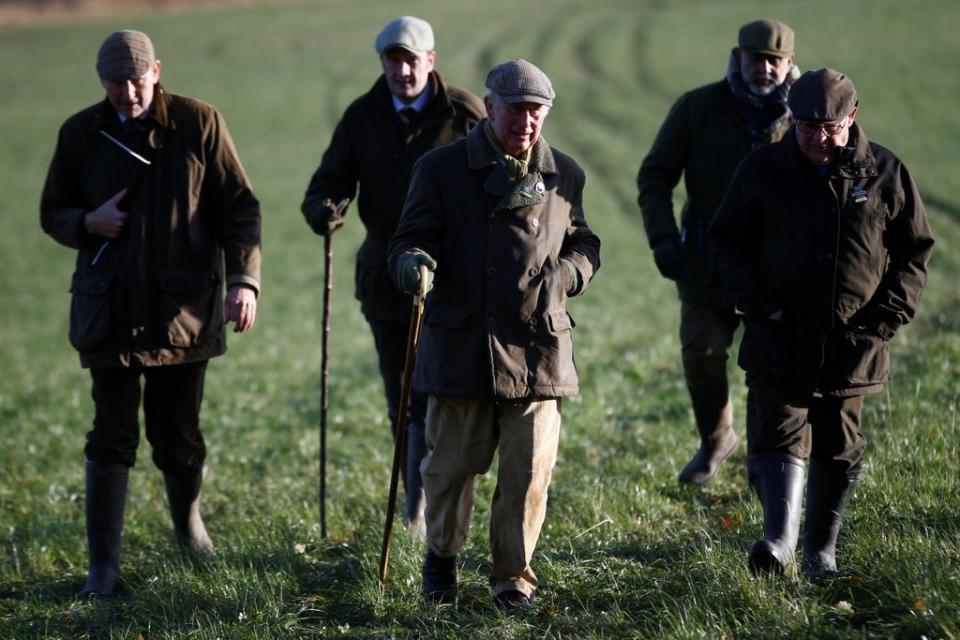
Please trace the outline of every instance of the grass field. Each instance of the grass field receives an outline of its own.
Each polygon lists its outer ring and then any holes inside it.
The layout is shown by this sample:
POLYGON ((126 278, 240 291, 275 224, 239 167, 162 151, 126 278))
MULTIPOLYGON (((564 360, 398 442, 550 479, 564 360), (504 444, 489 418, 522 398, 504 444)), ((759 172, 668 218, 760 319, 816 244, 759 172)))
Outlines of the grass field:
MULTIPOLYGON (((767 1, 595 0, 589 3, 516 0, 387 2, 333 0, 148 15, 0 30, 0 257, 0 371, 0 638, 566 637, 960 638, 960 424, 960 295, 960 124, 955 114, 960 96, 960 3, 950 0, 767 1), (479 479, 474 527, 462 558, 462 594, 457 608, 424 604, 419 597, 422 546, 398 530, 387 592, 378 594, 376 572, 392 451, 371 340, 352 292, 352 257, 363 235, 354 216, 336 237, 331 392, 329 540, 321 540, 317 511, 318 401, 322 242, 308 231, 298 211, 302 193, 341 112, 380 72, 372 46, 376 30, 401 11, 429 19, 437 32, 438 67, 448 80, 480 93, 487 68, 510 57, 526 57, 548 71, 559 94, 544 135, 587 168, 587 218, 603 241, 603 268, 586 296, 572 303, 583 395, 564 404, 564 428, 546 523, 533 564, 543 582, 537 607, 529 614, 502 616, 493 608, 487 590, 487 519, 494 474, 479 479), (678 487, 676 475, 697 444, 680 367, 675 293, 654 269, 635 203, 635 173, 671 103, 683 91, 721 77, 739 25, 759 16, 777 17, 795 27, 801 68, 838 67, 855 79, 861 99, 860 122, 869 136, 902 156, 920 185, 938 242, 920 314, 895 341, 893 379, 886 391, 868 399, 863 420, 869 440, 866 476, 848 512, 838 551, 845 579, 814 585, 798 577, 754 580, 745 567, 745 552, 763 526, 758 504, 746 490, 743 448, 705 491, 678 487), (82 447, 92 414, 88 380, 66 340, 69 277, 74 256, 41 233, 36 206, 59 124, 71 113, 103 97, 92 65, 105 33, 128 25, 148 31, 156 43, 167 88, 216 103, 226 117, 264 211, 264 284, 256 330, 231 341, 229 355, 210 366, 203 420, 209 448, 204 508, 208 527, 221 553, 201 563, 174 554, 162 485, 145 444, 130 483, 120 599, 76 601, 86 571, 82 447)), ((739 414, 744 393, 740 372, 731 365, 739 414)))

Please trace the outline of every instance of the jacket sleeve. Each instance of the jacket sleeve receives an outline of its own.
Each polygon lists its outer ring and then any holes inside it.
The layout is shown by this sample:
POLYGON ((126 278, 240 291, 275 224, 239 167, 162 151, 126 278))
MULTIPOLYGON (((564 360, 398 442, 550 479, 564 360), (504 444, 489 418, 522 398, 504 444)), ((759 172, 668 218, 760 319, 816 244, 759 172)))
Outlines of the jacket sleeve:
POLYGON ((354 199, 359 179, 359 169, 348 129, 347 121, 350 114, 349 110, 336 126, 329 145, 322 157, 321 162, 311 178, 301 206, 301 211, 310 227, 315 227, 325 210, 322 204, 326 198, 338 203, 345 198, 354 199))
POLYGON ((252 187, 241 164, 232 139, 222 116, 215 109, 208 125, 209 129, 205 138, 207 166, 203 181, 204 195, 216 203, 218 237, 224 254, 224 264, 228 286, 239 284, 247 285, 259 293, 261 274, 261 215, 259 202, 253 194, 252 187))
POLYGON ((690 110, 688 96, 683 96, 674 104, 659 131, 649 152, 642 163, 637 176, 638 199, 649 244, 652 248, 662 239, 679 235, 671 194, 681 178, 691 148, 691 136, 689 124, 690 110))
POLYGON ((588 227, 585 217, 582 204, 582 198, 585 181, 585 174, 581 171, 577 177, 576 186, 574 190, 575 196, 571 206, 570 223, 566 232, 559 256, 572 262, 578 273, 578 287, 568 295, 573 296, 582 294, 600 266, 600 238, 588 227))
POLYGON ((42 229, 58 242, 70 248, 81 249, 92 237, 86 232, 84 219, 88 211, 83 205, 84 200, 81 180, 83 175, 82 162, 82 140, 70 140, 66 127, 62 127, 59 132, 57 145, 48 170, 40 201, 40 221, 42 229))
POLYGON ((389 246, 388 261, 390 275, 397 287, 401 288, 400 277, 403 264, 411 253, 424 252, 438 260, 440 256, 443 224, 438 179, 433 165, 424 161, 430 157, 429 153, 415 163, 407 196, 398 226, 389 246))
POLYGON ((718 257, 718 267, 723 285, 725 300, 746 316, 764 317, 784 307, 764 284, 764 280, 759 268, 757 247, 759 226, 761 222, 754 199, 749 195, 754 192, 751 187, 760 186, 763 177, 753 170, 755 163, 751 161, 755 156, 751 153, 739 165, 708 230, 709 239, 715 244, 718 257))
POLYGON ((857 321, 887 340, 891 339, 898 329, 913 320, 927 276, 927 267, 933 248, 934 240, 919 193, 906 167, 899 164, 899 182, 902 189, 895 196, 891 219, 883 236, 889 256, 888 266, 878 289, 858 315, 857 321))

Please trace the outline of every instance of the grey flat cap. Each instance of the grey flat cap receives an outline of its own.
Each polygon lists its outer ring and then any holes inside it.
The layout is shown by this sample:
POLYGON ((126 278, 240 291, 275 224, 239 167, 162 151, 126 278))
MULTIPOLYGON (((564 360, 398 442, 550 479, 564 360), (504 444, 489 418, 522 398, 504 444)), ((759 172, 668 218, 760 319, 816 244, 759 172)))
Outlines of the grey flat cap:
POLYGON ((414 52, 422 52, 433 51, 435 46, 434 34, 429 23, 422 19, 410 16, 401 16, 388 23, 378 35, 375 42, 375 51, 381 55, 393 48, 399 47, 414 52))
POLYGON ((849 115, 857 104, 857 95, 853 82, 841 72, 827 68, 823 68, 816 71, 808 71, 792 84, 788 99, 788 104, 796 119, 823 122, 836 122, 849 115))
POLYGON ((784 23, 774 20, 757 20, 741 26, 738 36, 738 44, 740 48, 749 52, 772 55, 781 58, 786 57, 794 52, 795 37, 792 29, 784 23))
POLYGON ((507 103, 531 102, 548 106, 552 106, 555 94, 548 76, 540 69, 526 60, 518 58, 495 66, 487 75, 485 86, 507 103))
POLYGON ((147 73, 156 61, 155 50, 149 37, 143 32, 132 30, 122 30, 110 34, 103 42, 98 53, 96 68, 100 77, 110 81, 123 81, 140 77, 147 73))

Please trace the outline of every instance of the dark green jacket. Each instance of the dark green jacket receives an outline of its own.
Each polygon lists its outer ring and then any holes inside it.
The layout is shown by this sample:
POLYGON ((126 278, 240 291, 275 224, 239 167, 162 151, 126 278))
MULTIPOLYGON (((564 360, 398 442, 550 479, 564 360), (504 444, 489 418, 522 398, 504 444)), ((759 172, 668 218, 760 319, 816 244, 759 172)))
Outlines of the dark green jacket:
MULTIPOLYGON (((714 251, 706 232, 738 164, 754 146, 741 114, 741 107, 724 79, 686 93, 672 107, 638 173, 639 204, 650 247, 663 239, 682 235, 687 262, 677 284, 682 300, 719 303, 714 251), (679 229, 675 216, 672 197, 682 175, 686 191, 686 202, 683 206, 679 229)), ((791 124, 790 117, 784 117, 774 123, 762 143, 780 140, 791 124)))
POLYGON ((396 290, 389 277, 386 264, 388 243, 398 223, 407 192, 413 165, 427 151, 463 138, 484 114, 484 104, 470 92, 445 84, 438 73, 432 72, 430 80, 433 93, 425 108, 407 128, 396 114, 385 77, 381 75, 370 91, 357 99, 347 108, 336 128, 319 166, 311 178, 301 209, 307 221, 321 214, 322 203, 327 197, 335 202, 354 197, 360 185, 356 208, 368 234, 357 254, 356 279, 356 295, 367 318, 409 319, 411 297, 396 290))
POLYGON ((150 116, 146 119, 145 132, 134 138, 124 138, 116 111, 106 100, 72 116, 62 126, 41 198, 40 219, 43 229, 57 241, 78 251, 72 285, 70 339, 85 367, 169 365, 204 360, 224 353, 226 345, 223 315, 223 287, 241 284, 260 291, 260 209, 221 114, 206 103, 165 92, 159 84, 150 116), (130 213, 124 234, 109 242, 85 232, 84 217, 124 188, 129 190, 120 208, 130 213), (152 164, 145 167, 100 133, 124 140, 152 164))
POLYGON ((906 167, 889 150, 869 142, 861 129, 854 123, 848 147, 842 150, 827 179, 801 154, 792 129, 782 142, 759 148, 742 162, 716 215, 709 233, 720 254, 719 264, 729 299, 748 317, 738 361, 750 379, 778 380, 799 391, 835 395, 857 395, 877 391, 888 378, 890 367, 888 342, 900 327, 913 319, 927 273, 927 265, 934 242, 920 196, 906 167), (777 309, 784 311, 780 322, 768 318, 777 309))
POLYGON ((486 400, 558 397, 576 395, 579 383, 573 357, 572 320, 566 310, 567 296, 582 293, 600 265, 600 242, 585 221, 582 203, 585 174, 573 159, 550 147, 542 137, 533 148, 526 177, 514 182, 488 141, 481 124, 466 139, 426 154, 417 165, 401 221, 390 247, 390 270, 397 282, 403 264, 411 252, 424 251, 436 259, 435 287, 427 297, 424 321, 420 336, 414 386, 423 393, 486 400), (575 288, 572 275, 560 259, 568 259, 578 271, 580 286, 575 288))

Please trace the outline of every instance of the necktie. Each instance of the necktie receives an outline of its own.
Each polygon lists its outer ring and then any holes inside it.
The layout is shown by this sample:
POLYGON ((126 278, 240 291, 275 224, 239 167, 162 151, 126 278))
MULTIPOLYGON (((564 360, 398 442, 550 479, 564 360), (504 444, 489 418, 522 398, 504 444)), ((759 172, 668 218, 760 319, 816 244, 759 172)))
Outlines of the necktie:
POLYGON ((405 107, 398 111, 401 118, 406 125, 411 124, 417 115, 417 111, 411 107, 405 107))

